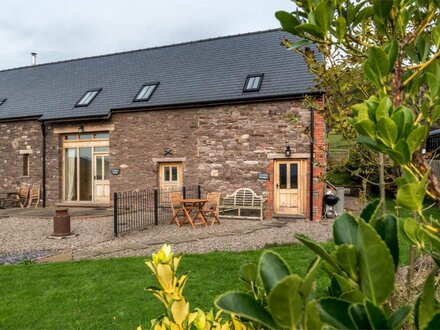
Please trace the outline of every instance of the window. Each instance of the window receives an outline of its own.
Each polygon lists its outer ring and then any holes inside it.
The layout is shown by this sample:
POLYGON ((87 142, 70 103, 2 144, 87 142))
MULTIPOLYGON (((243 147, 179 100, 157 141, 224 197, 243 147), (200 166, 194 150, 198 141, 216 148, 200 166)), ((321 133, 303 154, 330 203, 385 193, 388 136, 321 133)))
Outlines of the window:
POLYGON ((86 92, 80 99, 76 104, 75 107, 88 106, 93 100, 101 90, 102 89, 99 89, 95 90, 91 90, 86 92))
POLYGON ((159 83, 151 83, 143 85, 135 97, 133 101, 133 102, 148 101, 154 92, 157 87, 159 83))
POLYGON ((23 174, 21 175, 25 176, 29 176, 29 154, 23 154, 23 174))
POLYGON ((94 139, 108 140, 109 138, 109 133, 105 133, 103 132, 101 133, 94 133, 96 134, 91 133, 73 134, 64 135, 64 140, 68 141, 87 140, 96 140, 94 139))
POLYGON ((6 99, 0 99, 0 106, 8 99, 4 98, 6 99))
POLYGON ((243 92, 251 92, 258 91, 260 90, 264 74, 252 74, 247 77, 243 90, 243 92))

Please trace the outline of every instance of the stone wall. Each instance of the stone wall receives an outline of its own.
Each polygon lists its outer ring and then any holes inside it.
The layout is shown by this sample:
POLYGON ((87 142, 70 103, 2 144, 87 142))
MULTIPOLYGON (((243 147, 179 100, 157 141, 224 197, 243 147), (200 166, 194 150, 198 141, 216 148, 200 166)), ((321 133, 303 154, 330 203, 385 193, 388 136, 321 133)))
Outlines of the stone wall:
MULTIPOLYGON (((247 187, 272 199, 270 182, 257 181, 258 173, 269 169, 269 173, 273 176, 273 164, 270 171, 271 162, 269 154, 283 154, 286 146, 290 144, 293 154, 310 154, 310 138, 306 135, 310 125, 310 111, 304 108, 302 100, 198 108, 139 112, 113 114, 112 119, 115 128, 110 137, 111 167, 121 168, 121 175, 111 177, 111 192, 158 187, 158 161, 184 160, 184 185, 200 184, 206 191, 219 191, 223 194, 232 192, 238 188, 247 187), (165 155, 165 149, 172 149, 172 155, 165 155)), ((315 147, 315 177, 314 188, 319 190, 314 196, 314 220, 320 220, 322 209, 322 195, 323 185, 318 177, 323 174, 324 156, 320 149, 315 147)), ((325 129, 322 117, 315 115, 315 143, 325 146, 325 129)), ((306 210, 310 210, 308 194, 306 210)), ((271 207, 267 215, 272 215, 271 207)))
MULTIPOLYGON (((270 155, 275 154, 283 156, 286 145, 290 146, 293 154, 310 155, 310 139, 306 134, 310 127, 310 111, 304 108, 301 100, 169 110, 117 113, 113 114, 109 121, 99 121, 95 123, 115 125, 110 134, 110 167, 122 169, 120 175, 110 176, 110 184, 111 192, 153 188, 158 187, 158 161, 183 161, 184 176, 184 184, 188 186, 200 184, 205 191, 219 191, 223 194, 232 192, 238 188, 247 187, 269 198, 269 206, 272 206, 273 181, 258 181, 258 172, 267 171, 273 176, 273 161, 270 155), (166 155, 165 149, 171 149, 172 155, 166 155)), ((35 120, 10 123, 0 123, 0 189, 12 189, 22 182, 41 182, 41 157, 42 137, 40 124, 35 120), (22 152, 28 152, 30 156, 30 177, 22 177, 22 152)), ((46 183, 47 206, 62 201, 62 144, 61 135, 54 133, 54 128, 79 125, 89 125, 90 121, 64 124, 51 124, 47 126, 46 183)), ((326 145, 324 120, 319 114, 315 114, 314 211, 313 220, 319 220, 322 210, 323 183, 318 178, 323 174, 326 158, 322 150, 326 145)), ((309 209, 309 191, 306 200, 307 218, 310 218, 309 209)), ((267 216, 273 214, 270 207, 267 216)))
POLYGON ((269 163, 267 154, 284 151, 286 144, 292 146, 292 153, 309 153, 309 143, 307 137, 299 131, 309 125, 309 112, 302 107, 301 101, 285 101, 283 102, 260 103, 232 106, 204 107, 192 109, 149 111, 125 114, 114 114, 111 119, 116 128, 110 138, 111 166, 123 168, 121 174, 112 178, 111 187, 112 191, 123 191, 137 188, 158 187, 158 165, 154 160, 165 158, 184 159, 184 185, 201 184, 205 190, 216 190, 225 193, 230 193, 241 187, 250 187, 258 193, 266 192, 265 183, 257 181, 257 174, 265 169, 269 163), (297 122, 291 123, 285 118, 287 114, 297 122), (165 154, 164 149, 172 149, 172 156, 165 154))
POLYGON ((42 143, 42 137, 40 124, 36 121, 18 121, 16 122, 8 122, 0 123, 0 190, 14 190, 22 183, 41 183, 42 167, 41 149, 42 143), (23 154, 29 154, 29 176, 23 176, 23 154))

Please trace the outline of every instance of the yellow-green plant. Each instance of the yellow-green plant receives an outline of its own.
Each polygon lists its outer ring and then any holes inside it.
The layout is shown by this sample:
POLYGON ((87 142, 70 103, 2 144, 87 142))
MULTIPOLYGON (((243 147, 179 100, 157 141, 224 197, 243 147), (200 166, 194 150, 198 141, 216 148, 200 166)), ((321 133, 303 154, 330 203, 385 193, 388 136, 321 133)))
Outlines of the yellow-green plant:
MULTIPOLYGON (((181 257, 174 256, 171 245, 166 244, 161 247, 157 254, 153 253, 151 259, 146 260, 146 264, 155 276, 160 287, 150 287, 145 290, 152 293, 165 307, 165 313, 151 321, 151 329, 158 330, 172 330, 191 329, 206 330, 211 329, 226 330, 233 329, 240 330, 251 329, 253 328, 241 322, 236 315, 231 315, 231 319, 222 319, 220 311, 215 313, 212 309, 207 313, 198 308, 190 311, 190 304, 183 295, 183 291, 188 278, 188 274, 177 275, 177 272, 181 257)), ((138 330, 143 329, 139 325, 138 330)))

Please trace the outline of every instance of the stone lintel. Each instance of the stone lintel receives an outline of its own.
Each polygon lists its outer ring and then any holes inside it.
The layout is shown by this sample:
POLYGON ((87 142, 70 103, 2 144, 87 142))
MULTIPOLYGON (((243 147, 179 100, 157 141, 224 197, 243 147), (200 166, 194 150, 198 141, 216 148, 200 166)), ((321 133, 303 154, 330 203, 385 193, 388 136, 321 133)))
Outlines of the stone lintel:
POLYGON ((152 158, 152 160, 154 164, 160 163, 164 163, 181 162, 186 162, 186 157, 169 157, 167 158, 152 158))
POLYGON ((284 153, 271 153, 266 157, 269 159, 288 159, 286 158, 293 159, 309 159, 310 157, 310 153, 292 153, 290 157, 286 157, 284 153))

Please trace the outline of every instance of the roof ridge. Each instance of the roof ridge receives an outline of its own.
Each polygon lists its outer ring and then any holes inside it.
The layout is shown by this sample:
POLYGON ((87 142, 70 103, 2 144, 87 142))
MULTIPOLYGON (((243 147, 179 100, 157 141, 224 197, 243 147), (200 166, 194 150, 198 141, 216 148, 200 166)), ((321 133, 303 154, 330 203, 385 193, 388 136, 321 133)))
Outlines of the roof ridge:
POLYGON ((260 34, 278 31, 282 30, 279 28, 274 28, 272 29, 255 31, 216 37, 195 40, 178 43, 170 44, 159 46, 150 47, 133 50, 110 53, 98 55, 88 56, 77 58, 39 64, 12 68, 0 70, 0 73, 9 71, 25 69, 50 65, 64 63, 72 62, 90 59, 120 55, 153 50, 180 46, 205 42, 224 39, 244 36, 256 34, 260 34))

